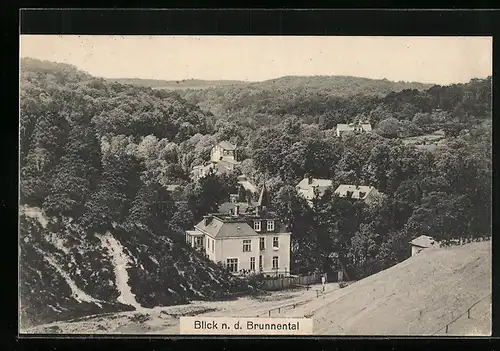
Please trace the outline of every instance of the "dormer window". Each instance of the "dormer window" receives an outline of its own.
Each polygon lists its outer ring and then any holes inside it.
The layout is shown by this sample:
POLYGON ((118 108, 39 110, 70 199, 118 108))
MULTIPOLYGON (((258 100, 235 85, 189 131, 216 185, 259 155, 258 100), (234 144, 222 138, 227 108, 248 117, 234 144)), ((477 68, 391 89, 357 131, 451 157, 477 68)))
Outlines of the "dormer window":
POLYGON ((261 222, 259 221, 254 221, 254 229, 256 232, 260 232, 261 230, 261 222))
POLYGON ((366 193, 367 192, 359 192, 359 198, 362 199, 365 197, 366 193))
POLYGON ((274 231, 274 221, 270 220, 268 220, 267 223, 267 231, 274 231))
POLYGON ((347 198, 352 198, 353 194, 353 191, 347 191, 346 194, 347 198))

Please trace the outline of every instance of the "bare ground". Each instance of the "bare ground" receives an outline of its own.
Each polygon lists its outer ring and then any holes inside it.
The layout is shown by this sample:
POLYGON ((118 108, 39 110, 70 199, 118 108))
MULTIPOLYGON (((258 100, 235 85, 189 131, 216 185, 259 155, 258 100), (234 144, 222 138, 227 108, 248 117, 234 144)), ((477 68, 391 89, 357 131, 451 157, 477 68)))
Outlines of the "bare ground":
POLYGON ((491 335, 491 300, 487 298, 473 308, 468 316, 467 311, 473 304, 491 294, 491 241, 469 244, 459 247, 427 249, 399 264, 341 289, 334 283, 327 284, 325 293, 317 293, 321 286, 317 285, 308 291, 302 288, 285 291, 265 293, 259 296, 244 297, 231 301, 193 302, 187 305, 163 307, 91 317, 81 321, 53 323, 26 330, 27 333, 64 333, 93 334, 97 333, 164 334, 179 334, 179 317, 191 315, 237 317, 308 317, 314 319, 314 335, 445 335, 445 325, 456 319, 448 328, 448 335, 491 335))

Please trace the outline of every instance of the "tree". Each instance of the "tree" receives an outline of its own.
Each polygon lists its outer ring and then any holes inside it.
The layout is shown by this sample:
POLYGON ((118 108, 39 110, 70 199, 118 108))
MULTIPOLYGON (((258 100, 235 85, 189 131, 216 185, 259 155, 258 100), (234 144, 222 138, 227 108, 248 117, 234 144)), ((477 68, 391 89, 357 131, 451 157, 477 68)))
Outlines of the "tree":
POLYGON ((133 200, 141 184, 140 175, 143 170, 138 160, 134 156, 121 152, 111 154, 103 160, 103 170, 102 179, 96 190, 85 204, 84 213, 82 217, 81 223, 88 231, 101 233, 113 228, 113 226, 124 221, 133 200))
POLYGON ((137 192, 131 206, 127 220, 130 223, 136 225, 141 224, 151 229, 153 233, 160 235, 167 235, 172 229, 171 221, 173 216, 176 211, 175 204, 171 197, 169 192, 154 180, 143 183, 139 190, 137 192))
POLYGON ((64 215, 78 218, 82 213, 85 202, 98 183, 101 169, 101 163, 100 146, 92 126, 76 124, 71 130, 65 148, 65 153, 55 171, 48 195, 45 199, 43 205, 48 215, 64 215))
POLYGON ((387 138, 394 138, 398 137, 401 130, 401 126, 400 121, 395 118, 391 117, 383 120, 378 123, 376 128, 376 132, 380 135, 387 138))

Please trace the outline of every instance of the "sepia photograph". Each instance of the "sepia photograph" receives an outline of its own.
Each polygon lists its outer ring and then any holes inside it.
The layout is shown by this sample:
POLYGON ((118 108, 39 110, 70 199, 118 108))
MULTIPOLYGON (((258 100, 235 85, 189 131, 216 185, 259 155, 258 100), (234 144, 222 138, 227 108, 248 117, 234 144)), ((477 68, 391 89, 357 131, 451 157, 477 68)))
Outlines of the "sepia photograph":
POLYGON ((428 336, 491 336, 492 322, 492 38, 475 36, 258 36, 24 35, 20 35, 19 178, 19 333, 23 335, 177 335, 428 336))

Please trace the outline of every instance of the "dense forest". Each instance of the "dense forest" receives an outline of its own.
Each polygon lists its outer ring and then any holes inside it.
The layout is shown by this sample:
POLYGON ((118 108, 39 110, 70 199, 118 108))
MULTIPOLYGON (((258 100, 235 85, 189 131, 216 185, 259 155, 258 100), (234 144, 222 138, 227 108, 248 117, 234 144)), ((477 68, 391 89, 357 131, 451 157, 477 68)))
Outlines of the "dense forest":
MULTIPOLYGON (((21 321, 24 326, 98 313, 131 309, 130 301, 120 301, 119 274, 114 271, 113 259, 127 257, 134 262, 128 269, 128 284, 136 302, 144 307, 185 303, 192 299, 209 299, 224 298, 251 288, 185 244, 182 230, 192 225, 194 217, 186 207, 188 202, 176 202, 165 186, 172 180, 187 183, 189 179, 181 147, 192 149, 186 142, 196 137, 197 133, 207 134, 206 113, 187 103, 176 94, 110 83, 92 77, 71 66, 27 59, 22 61, 21 74, 20 140, 20 192, 21 206, 20 277, 21 321)), ((191 202, 204 204, 196 199, 205 195, 201 186, 190 192, 191 202)))
MULTIPOLYGON (((290 78, 246 85, 222 86, 203 89, 166 90, 116 83, 93 77, 68 65, 24 59, 21 66, 21 111, 20 120, 21 204, 40 208, 59 225, 69 218, 84 234, 66 234, 90 246, 96 234, 111 231, 140 255, 157 249, 147 245, 158 245, 173 253, 166 256, 163 269, 135 269, 134 276, 143 286, 178 274, 170 271, 175 260, 203 260, 183 244, 182 231, 189 228, 206 213, 214 211, 236 188, 236 174, 211 175, 194 184, 190 177, 191 168, 207 161, 214 142, 228 140, 238 145, 241 170, 259 186, 265 182, 271 192, 275 209, 292 230, 292 270, 296 272, 335 271, 342 260, 353 278, 358 279, 386 268, 409 257, 409 239, 424 234, 443 240, 462 238, 470 240, 491 235, 491 120, 491 77, 449 86, 433 86, 349 78, 323 79, 290 78), (334 187, 343 183, 375 186, 385 196, 372 205, 336 197, 330 192, 315 200, 311 208, 297 195, 294 186, 306 175, 333 180, 334 187), (429 151, 404 144, 404 138, 433 132, 439 129, 445 131, 446 141, 437 150, 429 151), (337 138, 334 133, 335 124, 368 119, 374 127, 374 133, 337 138), (168 185, 183 185, 169 192, 168 185)), ((224 291, 229 291, 235 283, 225 276, 224 291)), ((34 244, 22 241, 28 251, 34 244)), ((152 301, 150 293, 144 300, 152 301)))

